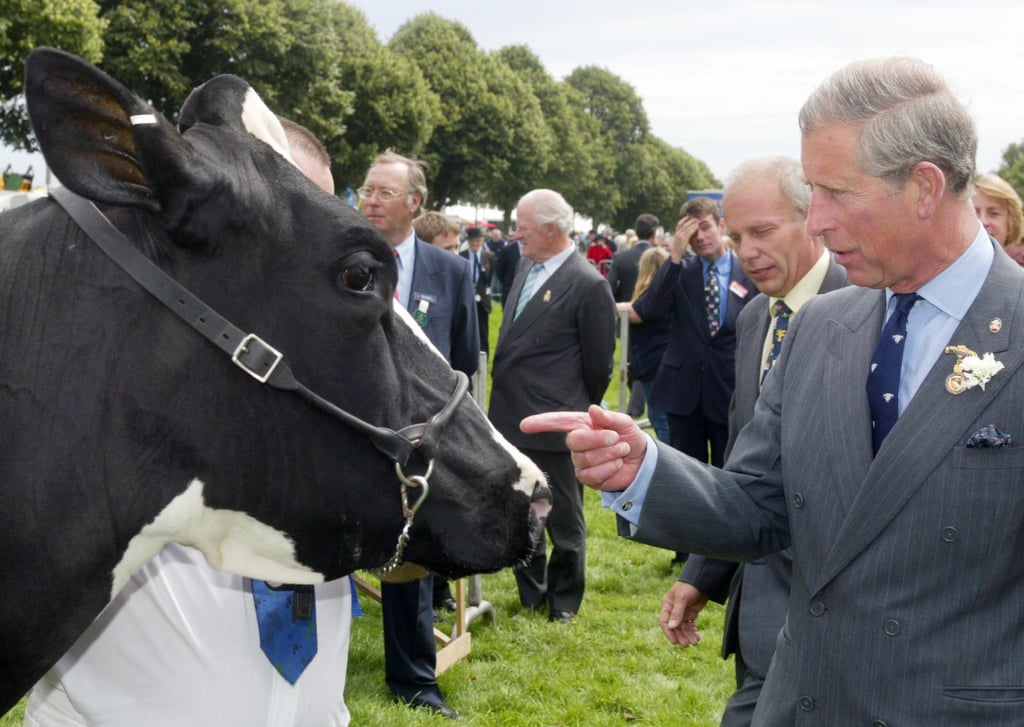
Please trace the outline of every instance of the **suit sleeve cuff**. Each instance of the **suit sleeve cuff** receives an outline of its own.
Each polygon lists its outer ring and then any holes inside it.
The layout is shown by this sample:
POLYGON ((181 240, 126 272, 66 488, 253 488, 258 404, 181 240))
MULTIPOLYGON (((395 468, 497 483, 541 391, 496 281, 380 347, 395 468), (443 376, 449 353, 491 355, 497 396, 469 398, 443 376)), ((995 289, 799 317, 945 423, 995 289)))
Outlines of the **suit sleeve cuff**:
POLYGON ((601 491, 602 504, 628 523, 630 535, 635 534, 638 528, 644 502, 658 459, 658 448, 652 437, 645 433, 647 444, 645 455, 636 476, 633 481, 625 490, 617 492, 601 491))

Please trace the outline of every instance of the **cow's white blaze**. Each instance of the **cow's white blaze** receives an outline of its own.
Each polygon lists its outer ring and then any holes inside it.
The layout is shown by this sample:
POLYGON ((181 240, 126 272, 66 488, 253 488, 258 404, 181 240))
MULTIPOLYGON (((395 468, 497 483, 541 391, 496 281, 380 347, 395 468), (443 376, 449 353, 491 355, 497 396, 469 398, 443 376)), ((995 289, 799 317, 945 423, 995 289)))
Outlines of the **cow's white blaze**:
POLYGON ((162 511, 133 538, 113 573, 112 598, 124 587, 132 575, 170 542, 191 546, 201 551, 214 569, 278 583, 315 584, 324 582, 323 575, 296 561, 293 541, 283 532, 269 526, 243 512, 207 507, 203 495, 203 482, 193 478, 186 490, 173 499, 162 511))
MULTIPOLYGON (((538 483, 546 482, 546 478, 541 470, 504 437, 491 423, 486 414, 480 410, 493 439, 506 450, 519 467, 521 477, 513 484, 513 489, 523 492, 530 498, 533 494, 534 488, 538 483)), ((419 325, 397 299, 393 301, 393 308, 398 314, 399 319, 404 323, 438 356, 444 360, 443 356, 440 352, 432 343, 419 325)), ((476 401, 472 400, 473 405, 480 409, 476 401)))

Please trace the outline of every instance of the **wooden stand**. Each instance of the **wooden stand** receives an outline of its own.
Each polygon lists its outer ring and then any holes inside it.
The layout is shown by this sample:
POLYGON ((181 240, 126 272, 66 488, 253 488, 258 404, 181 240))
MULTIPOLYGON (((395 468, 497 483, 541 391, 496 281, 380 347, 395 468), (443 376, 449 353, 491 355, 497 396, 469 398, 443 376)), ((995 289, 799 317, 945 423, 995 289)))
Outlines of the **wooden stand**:
MULTIPOLYGON (((468 656, 471 651, 471 635, 468 631, 466 617, 466 578, 456 580, 454 594, 456 603, 455 622, 451 636, 434 627, 434 634, 437 645, 436 666, 436 674, 440 675, 450 667, 468 656)), ((380 589, 354 573, 353 577, 359 592, 378 602, 381 601, 380 589)))

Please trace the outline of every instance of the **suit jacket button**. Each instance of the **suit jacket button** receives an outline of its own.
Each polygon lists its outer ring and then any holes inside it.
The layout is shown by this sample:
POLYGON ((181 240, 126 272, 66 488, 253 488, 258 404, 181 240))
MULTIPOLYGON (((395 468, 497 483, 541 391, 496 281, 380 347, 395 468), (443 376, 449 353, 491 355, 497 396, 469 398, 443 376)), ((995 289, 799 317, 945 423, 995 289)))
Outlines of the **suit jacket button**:
POLYGON ((803 495, 798 492, 793 494, 792 498, 793 506, 799 509, 804 507, 805 501, 803 495))
POLYGON ((958 537, 958 532, 956 528, 952 526, 947 526, 941 529, 941 535, 942 539, 946 542, 953 542, 958 537))
POLYGON ((893 637, 899 634, 901 630, 901 622, 896 619, 888 619, 884 625, 884 633, 889 636, 893 637))
POLYGON ((816 617, 824 615, 827 609, 822 601, 816 601, 811 604, 809 610, 810 614, 816 617))
POLYGON ((887 723, 882 720, 875 720, 871 722, 872 727, 888 727, 887 723))
POLYGON ((807 696, 803 696, 799 698, 799 705, 802 710, 808 712, 812 711, 815 707, 815 703, 812 697, 807 696))

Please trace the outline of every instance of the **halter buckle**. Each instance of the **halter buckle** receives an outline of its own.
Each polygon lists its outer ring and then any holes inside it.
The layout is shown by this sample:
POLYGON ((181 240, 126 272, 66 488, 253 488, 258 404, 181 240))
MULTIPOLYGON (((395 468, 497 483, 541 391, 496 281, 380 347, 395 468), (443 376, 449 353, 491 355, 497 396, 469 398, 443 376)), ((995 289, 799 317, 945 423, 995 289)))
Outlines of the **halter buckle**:
POLYGON ((283 354, 268 344, 255 334, 247 334, 233 352, 231 359, 237 366, 261 383, 266 383, 273 373, 283 358, 283 354), (261 375, 260 370, 266 371, 261 375))

